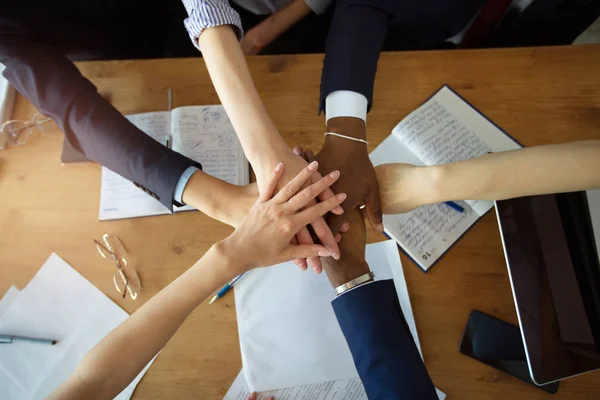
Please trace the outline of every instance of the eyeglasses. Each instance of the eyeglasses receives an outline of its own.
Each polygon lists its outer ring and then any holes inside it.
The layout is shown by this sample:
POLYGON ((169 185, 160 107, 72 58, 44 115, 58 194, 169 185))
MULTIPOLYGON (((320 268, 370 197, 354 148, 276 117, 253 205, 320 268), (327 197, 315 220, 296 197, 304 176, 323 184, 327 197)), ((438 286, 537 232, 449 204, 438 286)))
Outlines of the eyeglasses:
POLYGON ((125 299, 128 293, 132 300, 136 299, 141 290, 141 282, 136 270, 126 261, 127 254, 125 248, 119 238, 112 235, 104 234, 101 241, 93 240, 99 253, 103 258, 111 260, 115 265, 117 269, 113 275, 113 282, 117 290, 125 299))
POLYGON ((0 130, 6 141, 12 146, 20 146, 26 143, 32 131, 32 128, 37 128, 44 133, 52 133, 57 130, 55 124, 51 123, 52 119, 38 113, 34 115, 31 121, 15 120, 6 121, 1 125, 0 130))

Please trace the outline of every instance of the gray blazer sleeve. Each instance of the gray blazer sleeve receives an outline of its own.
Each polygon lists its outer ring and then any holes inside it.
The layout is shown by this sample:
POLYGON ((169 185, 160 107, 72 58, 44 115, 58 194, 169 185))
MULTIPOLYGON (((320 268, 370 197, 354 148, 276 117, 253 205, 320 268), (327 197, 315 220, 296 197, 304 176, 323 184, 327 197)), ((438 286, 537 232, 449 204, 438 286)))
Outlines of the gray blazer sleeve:
POLYGON ((129 180, 152 196, 156 198, 169 209, 173 208, 173 193, 178 179, 189 166, 195 166, 201 169, 199 164, 161 145, 133 125, 99 94, 95 86, 83 76, 71 61, 56 49, 41 45, 23 36, 0 33, 0 62, 6 66, 4 74, 8 81, 42 113, 50 117, 57 122, 71 144, 88 158, 103 165, 129 180))

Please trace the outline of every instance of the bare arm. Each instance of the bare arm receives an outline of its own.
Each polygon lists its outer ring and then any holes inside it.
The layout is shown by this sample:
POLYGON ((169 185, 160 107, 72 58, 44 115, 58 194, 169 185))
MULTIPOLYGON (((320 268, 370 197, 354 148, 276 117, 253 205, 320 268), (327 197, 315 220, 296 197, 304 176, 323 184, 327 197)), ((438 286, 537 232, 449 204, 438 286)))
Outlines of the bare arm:
POLYGON ((232 235, 215 245, 191 268, 146 303, 130 317, 115 329, 88 353, 74 372, 49 398, 54 399, 112 399, 126 387, 169 340, 193 310, 214 291, 233 277, 252 268, 277 264, 298 257, 327 256, 328 252, 320 245, 291 245, 290 240, 301 228, 311 221, 322 216, 345 199, 345 195, 338 195, 302 211, 303 207, 337 179, 329 175, 306 189, 301 189, 317 166, 315 162, 304 169, 278 193, 274 194, 276 185, 283 173, 283 166, 276 170, 263 194, 258 199, 244 220, 232 235))
POLYGON ((192 267, 146 303, 93 348, 85 357, 71 376, 49 399, 104 399, 113 398, 129 384, 170 339, 191 312, 217 288, 235 275, 235 269, 229 262, 218 244, 214 246, 192 267))
POLYGON ((438 203, 451 200, 469 199, 474 200, 497 200, 532 195, 566 192, 600 188, 600 141, 584 141, 553 145, 539 146, 491 154, 464 161, 449 164, 427 167, 419 167, 403 164, 384 164, 375 168, 380 187, 383 212, 387 214, 406 212, 420 205, 438 203))
MULTIPOLYGON (((232 28, 227 24, 203 30, 198 39, 210 76, 222 103, 239 138, 245 153, 256 174, 259 191, 262 192, 273 168, 281 161, 286 165, 286 171, 280 183, 283 184, 290 181, 307 164, 305 160, 297 156, 289 149, 268 115, 255 87, 242 51, 232 28)), ((317 236, 335 258, 339 258, 339 249, 334 237, 323 218, 313 221, 312 226, 317 236)), ((307 229, 302 229, 297 237, 299 243, 308 244, 313 242, 307 229)), ((319 258, 311 258, 311 262, 316 272, 322 271, 319 258)), ((328 189, 319 196, 320 200, 326 200, 334 193, 328 189)), ((314 183, 321 177, 316 170, 308 183, 314 183)), ((295 260, 302 269, 308 268, 305 260, 295 260)), ((340 215, 344 210, 340 207, 333 210, 340 215)))
POLYGON ((263 175, 267 176, 279 161, 275 161, 279 154, 285 153, 290 151, 269 116, 254 85, 250 72, 234 31, 230 26, 224 25, 204 30, 199 38, 199 43, 208 70, 215 88, 242 145, 243 149, 258 177, 263 175))

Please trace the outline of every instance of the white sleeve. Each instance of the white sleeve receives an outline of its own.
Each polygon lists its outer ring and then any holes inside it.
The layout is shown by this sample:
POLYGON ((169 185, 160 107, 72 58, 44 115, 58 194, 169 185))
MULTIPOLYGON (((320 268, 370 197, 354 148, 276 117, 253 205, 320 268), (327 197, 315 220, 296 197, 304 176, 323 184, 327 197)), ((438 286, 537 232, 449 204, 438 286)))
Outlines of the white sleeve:
POLYGON ((366 119, 368 103, 367 98, 363 95, 353 91, 343 90, 339 90, 330 93, 325 100, 325 107, 326 123, 330 118, 341 117, 353 117, 362 119, 366 124, 366 119))

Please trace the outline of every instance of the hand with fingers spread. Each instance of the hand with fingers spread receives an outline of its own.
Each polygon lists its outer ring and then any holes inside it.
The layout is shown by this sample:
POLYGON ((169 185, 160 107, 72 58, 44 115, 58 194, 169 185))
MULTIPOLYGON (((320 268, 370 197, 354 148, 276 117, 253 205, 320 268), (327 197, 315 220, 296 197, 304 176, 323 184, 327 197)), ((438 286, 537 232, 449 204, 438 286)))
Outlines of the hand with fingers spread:
POLYGON ((295 235, 307 225, 320 218, 344 201, 346 196, 343 192, 314 205, 314 199, 331 186, 340 176, 339 171, 334 171, 307 186, 318 167, 318 163, 313 161, 275 194, 277 186, 279 185, 285 169, 283 164, 279 163, 256 203, 234 233, 221 243, 226 249, 239 255, 238 265, 243 270, 275 264, 296 258, 327 257, 332 255, 323 245, 302 243, 294 244, 290 242, 295 235))
MULTIPOLYGON (((343 206, 344 211, 348 212, 361 205, 366 205, 366 215, 372 227, 378 231, 383 233, 382 213, 380 203, 379 188, 374 169, 370 160, 367 147, 365 143, 331 135, 327 135, 323 146, 315 157, 319 164, 320 171, 337 170, 341 171, 341 178, 331 187, 334 193, 342 192, 346 193, 348 197, 343 206)), ((366 127, 364 121, 358 118, 339 117, 330 119, 327 123, 327 132, 335 132, 347 136, 364 140, 366 136, 366 127)), ((332 233, 336 234, 346 219, 344 215, 330 215, 327 220, 332 233)))
MULTIPOLYGON (((286 167, 277 183, 276 190, 282 189, 289 182, 293 179, 307 166, 307 162, 301 157, 299 157, 291 151, 287 149, 278 156, 286 167)), ((319 218, 309 223, 316 236, 334 259, 339 259, 340 255, 335 235, 331 231, 324 218, 319 218)), ((294 243, 309 245, 313 244, 313 240, 307 226, 300 230, 292 241, 294 243)), ((258 169, 257 176, 257 180, 260 193, 263 193, 267 184, 270 179, 270 175, 273 167, 270 168, 268 176, 265 172, 266 167, 258 169)), ((309 206, 316 204, 316 198, 322 201, 326 201, 334 195, 331 189, 327 188, 306 205, 309 206)), ((322 177, 316 168, 301 187, 304 188, 319 181, 322 177)), ((316 273, 320 273, 323 269, 319 257, 310 257, 308 261, 316 273)), ((303 270, 308 268, 307 260, 300 258, 293 261, 303 270)), ((338 206, 330 212, 335 215, 341 214, 344 212, 343 208, 338 206)))

